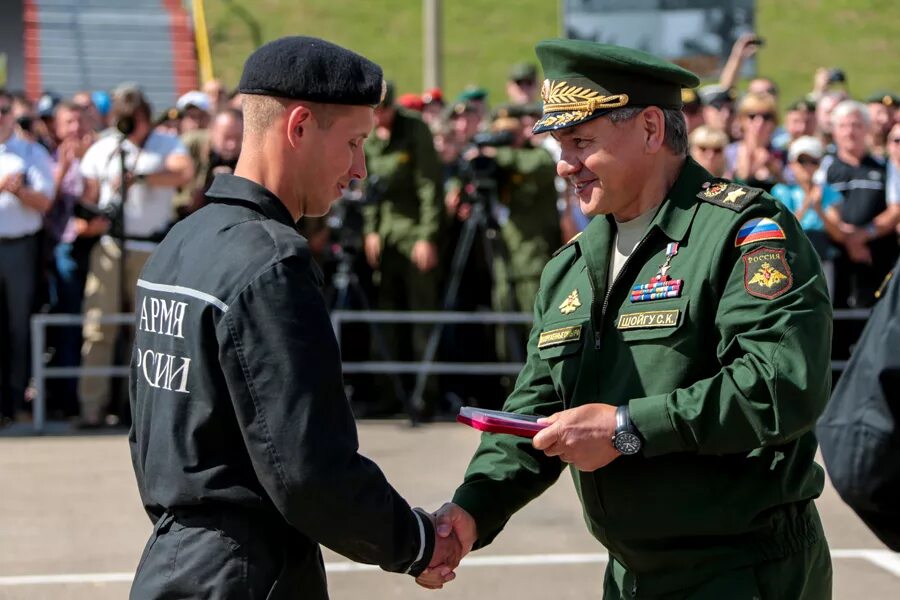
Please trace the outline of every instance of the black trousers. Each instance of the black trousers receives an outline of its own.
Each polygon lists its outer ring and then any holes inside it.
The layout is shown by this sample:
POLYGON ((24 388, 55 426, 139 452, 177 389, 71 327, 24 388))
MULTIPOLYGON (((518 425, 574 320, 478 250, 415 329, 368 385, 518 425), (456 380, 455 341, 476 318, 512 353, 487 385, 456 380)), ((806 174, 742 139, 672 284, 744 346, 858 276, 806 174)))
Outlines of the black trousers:
POLYGON ((318 546, 282 522, 280 524, 236 511, 211 509, 175 515, 166 512, 157 522, 140 560, 130 594, 131 600, 165 600, 188 599, 228 600, 328 600, 323 559, 318 546))
POLYGON ((38 239, 35 234, 14 239, 0 239, 0 416, 14 417, 16 412, 23 409, 25 391, 30 374, 30 319, 34 306, 38 275, 38 239))

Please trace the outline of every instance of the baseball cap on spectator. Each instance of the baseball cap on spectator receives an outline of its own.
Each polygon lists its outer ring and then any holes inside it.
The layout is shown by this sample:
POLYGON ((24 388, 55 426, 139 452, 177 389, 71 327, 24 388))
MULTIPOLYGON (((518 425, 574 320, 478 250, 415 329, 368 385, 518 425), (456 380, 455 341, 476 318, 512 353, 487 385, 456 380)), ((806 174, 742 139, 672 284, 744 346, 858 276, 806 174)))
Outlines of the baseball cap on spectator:
POLYGON ((397 99, 398 104, 408 109, 420 112, 424 109, 424 103, 421 97, 414 93, 406 93, 400 95, 397 99))
POLYGON ((422 100, 425 105, 436 103, 442 105, 444 104, 442 90, 436 87, 426 90, 422 95, 422 100))
POLYGON ((818 138, 811 136, 801 136, 792 142, 789 147, 788 156, 789 162, 795 162, 802 154, 816 159, 821 160, 824 154, 824 148, 822 143, 818 138))
POLYGON ((207 112, 211 109, 209 97, 203 92, 196 90, 192 90, 179 97, 176 103, 176 108, 180 111, 184 111, 190 107, 195 107, 207 112))
POLYGON ((51 92, 45 92, 39 99, 36 106, 36 111, 41 119, 52 118, 54 110, 61 100, 59 96, 51 92))
POLYGON ((700 87, 697 91, 698 96, 704 105, 719 107, 727 103, 733 103, 736 97, 733 89, 724 87, 716 84, 711 84, 700 87))
POLYGON ((101 116, 105 116, 108 114, 111 107, 111 101, 110 96, 107 92, 100 90, 92 92, 91 97, 92 101, 101 116))

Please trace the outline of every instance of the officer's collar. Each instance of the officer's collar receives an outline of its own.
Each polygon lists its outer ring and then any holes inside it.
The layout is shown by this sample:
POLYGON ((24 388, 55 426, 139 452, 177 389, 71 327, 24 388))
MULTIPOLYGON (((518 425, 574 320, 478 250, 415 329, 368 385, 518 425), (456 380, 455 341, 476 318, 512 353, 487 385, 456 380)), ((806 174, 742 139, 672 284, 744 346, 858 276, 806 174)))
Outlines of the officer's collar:
POLYGON ((686 235, 694 216, 698 203, 696 195, 702 188, 703 183, 713 178, 708 172, 689 156, 685 162, 678 177, 666 196, 650 226, 657 226, 670 239, 674 241, 682 241, 686 235))
POLYGON ((253 204, 266 216, 295 229, 296 223, 288 210, 279 198, 268 189, 246 178, 229 174, 220 174, 215 177, 205 196, 215 200, 238 200, 253 204))

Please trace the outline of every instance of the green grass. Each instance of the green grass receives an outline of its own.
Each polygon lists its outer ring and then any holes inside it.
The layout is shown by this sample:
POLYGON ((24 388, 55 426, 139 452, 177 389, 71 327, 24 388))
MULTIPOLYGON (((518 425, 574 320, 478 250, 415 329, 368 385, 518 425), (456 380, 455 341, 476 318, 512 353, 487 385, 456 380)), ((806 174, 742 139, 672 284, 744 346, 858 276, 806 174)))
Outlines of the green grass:
MULTIPOLYGON (((238 83, 243 61, 259 41, 267 41, 286 34, 317 35, 353 49, 381 64, 400 92, 423 90, 423 22, 421 0, 256 0, 252 3, 239 0, 207 0, 206 7, 215 71, 230 86, 238 83)), ((759 73, 772 77, 782 89, 785 104, 810 90, 815 69, 819 66, 841 66, 847 73, 850 92, 861 98, 882 87, 900 92, 900 0, 757 0, 757 30, 768 41, 759 54, 759 73)), ((489 89, 493 103, 505 100, 504 82, 511 63, 534 59, 533 44, 538 40, 559 35, 559 4, 552 0, 444 0, 444 93, 451 97, 469 83, 477 83, 489 89)))

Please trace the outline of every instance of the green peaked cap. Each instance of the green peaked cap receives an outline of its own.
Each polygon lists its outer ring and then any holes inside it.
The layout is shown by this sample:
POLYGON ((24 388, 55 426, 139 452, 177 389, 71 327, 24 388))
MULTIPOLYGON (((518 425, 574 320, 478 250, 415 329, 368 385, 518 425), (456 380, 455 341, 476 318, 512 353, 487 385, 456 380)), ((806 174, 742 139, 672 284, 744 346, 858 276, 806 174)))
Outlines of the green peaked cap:
POLYGON ((681 88, 693 88, 700 84, 698 77, 690 71, 645 52, 620 46, 603 44, 582 40, 552 39, 539 42, 535 49, 545 75, 541 93, 544 104, 544 115, 534 127, 535 134, 572 126, 601 116, 616 108, 655 106, 666 109, 682 109, 681 88))

